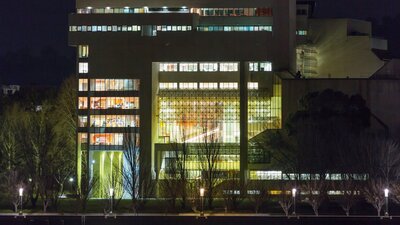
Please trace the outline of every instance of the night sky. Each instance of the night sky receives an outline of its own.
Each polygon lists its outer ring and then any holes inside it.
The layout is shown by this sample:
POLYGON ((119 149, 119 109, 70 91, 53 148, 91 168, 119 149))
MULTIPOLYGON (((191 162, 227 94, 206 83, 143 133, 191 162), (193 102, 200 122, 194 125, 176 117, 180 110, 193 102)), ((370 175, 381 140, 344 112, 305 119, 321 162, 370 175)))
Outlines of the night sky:
MULTIPOLYGON (((67 45, 67 14, 74 11, 74 0, 0 0, 0 7, 0 82, 7 83, 36 84, 56 85, 60 83, 63 78, 69 74, 73 73, 74 68, 73 64, 74 50, 67 45), (39 62, 42 65, 35 69, 19 67, 28 67, 26 61, 39 62), (41 70, 45 67, 46 74, 42 74, 41 70), (65 71, 59 72, 60 68, 65 71)), ((368 19, 374 21, 374 34, 378 36, 383 36, 389 39, 390 50, 393 56, 400 57, 400 0, 316 0, 317 4, 315 17, 368 19)))

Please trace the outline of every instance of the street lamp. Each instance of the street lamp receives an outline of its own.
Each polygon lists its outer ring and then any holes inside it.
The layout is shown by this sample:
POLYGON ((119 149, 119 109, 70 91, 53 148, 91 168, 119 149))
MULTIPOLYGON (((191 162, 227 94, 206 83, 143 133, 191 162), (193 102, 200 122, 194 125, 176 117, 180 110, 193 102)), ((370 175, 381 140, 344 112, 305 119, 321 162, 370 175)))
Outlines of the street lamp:
POLYGON ((204 196, 205 190, 204 188, 200 188, 201 205, 201 216, 204 216, 204 196))
POLYGON ((114 189, 112 188, 109 189, 110 201, 110 214, 114 213, 112 212, 113 210, 113 199, 114 189))
POLYGON ((19 188, 19 194, 21 207, 20 214, 22 214, 23 210, 23 188, 19 188))
POLYGON ((386 207, 385 212, 385 216, 389 216, 388 211, 388 204, 389 190, 390 189, 386 188, 384 189, 385 203, 386 207))
POLYGON ((292 190, 293 206, 293 213, 291 214, 296 215, 296 196, 297 190, 298 189, 294 188, 292 190))

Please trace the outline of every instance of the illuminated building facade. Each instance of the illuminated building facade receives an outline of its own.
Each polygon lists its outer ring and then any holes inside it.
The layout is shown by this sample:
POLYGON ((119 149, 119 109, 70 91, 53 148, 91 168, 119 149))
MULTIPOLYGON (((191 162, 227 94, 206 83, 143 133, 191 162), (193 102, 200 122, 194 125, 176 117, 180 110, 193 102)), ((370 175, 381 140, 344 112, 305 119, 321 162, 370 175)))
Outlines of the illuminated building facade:
POLYGON ((89 0, 76 0, 77 12, 69 16, 69 44, 77 48, 77 69, 79 78, 78 109, 78 182, 83 171, 99 179, 96 197, 105 197, 111 179, 122 179, 120 175, 115 178, 114 173, 124 167, 125 161, 124 154, 127 134, 137 137, 136 145, 140 150, 141 167, 147 166, 153 179, 162 179, 171 160, 171 142, 186 143, 192 148, 188 167, 190 178, 200 178, 201 174, 196 157, 196 150, 206 140, 212 137, 221 145, 221 159, 217 167, 222 171, 236 171, 242 179, 262 179, 268 170, 269 154, 252 146, 251 140, 265 130, 282 128, 282 79, 292 77, 298 69, 305 73, 318 74, 318 57, 324 53, 319 46, 309 46, 307 40, 313 36, 317 26, 309 30, 308 16, 313 11, 309 4, 296 4, 296 0, 208 1, 173 0, 169 1, 150 0, 144 1, 120 0, 107 1, 89 0), (301 62, 304 58, 306 53, 308 61, 301 62))

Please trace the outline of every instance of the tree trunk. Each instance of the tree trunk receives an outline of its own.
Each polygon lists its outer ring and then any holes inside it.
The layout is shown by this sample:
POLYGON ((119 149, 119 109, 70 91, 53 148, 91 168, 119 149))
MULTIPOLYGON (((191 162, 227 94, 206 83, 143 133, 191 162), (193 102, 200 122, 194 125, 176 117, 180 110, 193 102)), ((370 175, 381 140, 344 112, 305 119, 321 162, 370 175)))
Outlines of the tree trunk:
POLYGON ((32 208, 36 208, 36 204, 38 199, 38 195, 36 196, 35 197, 33 193, 30 197, 31 202, 32 206, 32 208))
POLYGON ((185 209, 186 207, 186 196, 182 196, 181 207, 181 209, 185 209))
POLYGON ((43 212, 46 213, 47 211, 47 205, 44 200, 43 207, 43 212))

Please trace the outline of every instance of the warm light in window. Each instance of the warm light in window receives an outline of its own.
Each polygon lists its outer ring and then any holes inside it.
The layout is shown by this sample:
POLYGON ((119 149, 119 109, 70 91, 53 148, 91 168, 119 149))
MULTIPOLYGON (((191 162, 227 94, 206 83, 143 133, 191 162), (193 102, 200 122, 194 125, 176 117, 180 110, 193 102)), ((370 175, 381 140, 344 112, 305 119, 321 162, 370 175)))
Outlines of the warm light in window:
POLYGON ((79 73, 88 73, 88 63, 86 62, 80 62, 78 65, 79 69, 78 67, 79 73))

